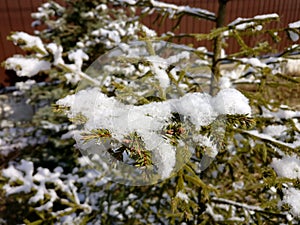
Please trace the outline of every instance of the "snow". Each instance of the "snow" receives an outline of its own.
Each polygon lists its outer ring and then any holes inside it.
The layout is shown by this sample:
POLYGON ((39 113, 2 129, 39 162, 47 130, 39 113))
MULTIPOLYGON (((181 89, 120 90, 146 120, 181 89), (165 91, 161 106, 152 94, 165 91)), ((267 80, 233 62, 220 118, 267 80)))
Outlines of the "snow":
POLYGON ((146 58, 153 64, 150 67, 151 69, 154 73, 155 78, 159 81, 161 87, 164 89, 168 88, 170 86, 170 82, 169 77, 166 71, 168 64, 164 63, 164 60, 161 58, 157 56, 150 56, 146 58))
POLYGON ((232 83, 229 77, 222 76, 219 80, 219 85, 220 89, 222 89, 231 88, 232 87, 232 83))
POLYGON ((299 77, 300 73, 300 59, 288 59, 285 61, 287 61, 284 68, 284 72, 289 75, 293 75, 291 76, 298 75, 299 77))
POLYGON ((290 187, 288 188, 283 190, 284 196, 283 195, 283 200, 281 201, 281 205, 283 204, 287 204, 291 207, 290 211, 293 216, 299 218, 300 216, 300 200, 299 202, 300 196, 300 190, 298 190, 292 187, 290 187))
POLYGON ((300 20, 292 23, 290 23, 288 24, 289 28, 294 28, 295 29, 300 28, 300 20))
POLYGON ((249 101, 245 96, 235 89, 222 89, 215 97, 212 104, 215 110, 220 114, 246 114, 250 115, 251 113, 251 109, 249 105, 249 101))
POLYGON ((147 26, 143 26, 142 24, 141 28, 142 30, 146 35, 148 37, 156 37, 157 35, 156 31, 153 30, 148 28, 147 26))
MULTIPOLYGON (((71 211, 73 206, 75 205, 86 213, 91 213, 91 206, 85 203, 81 204, 79 200, 79 193, 77 193, 77 188, 74 183, 77 182, 81 182, 77 175, 70 174, 64 175, 62 167, 56 167, 52 172, 47 168, 38 167, 36 172, 34 172, 33 162, 22 159, 20 163, 10 163, 9 167, 1 171, 3 176, 9 180, 3 187, 7 195, 26 193, 32 192, 32 195, 27 202, 30 204, 40 203, 34 210, 41 211, 46 211, 52 208, 53 210, 54 202, 58 199, 65 204, 69 206, 68 207, 59 211, 53 212, 53 215, 59 214, 67 211, 71 211), (64 196, 58 196, 58 192, 69 197, 66 200, 64 196), (53 188, 47 186, 47 184, 54 184, 53 188)), ((95 179, 99 174, 93 176, 88 178, 90 182, 95 179)))
POLYGON ((99 10, 104 11, 108 9, 106 8, 108 8, 106 4, 99 4, 96 8, 96 10, 99 10))
POLYGON ((254 67, 259 67, 263 68, 268 67, 267 65, 257 58, 242 58, 238 59, 238 60, 245 64, 249 64, 254 67))
POLYGON ((230 26, 237 26, 242 23, 246 23, 246 24, 250 22, 254 19, 255 20, 259 20, 274 19, 279 18, 279 15, 275 13, 271 13, 271 14, 258 15, 253 17, 254 18, 243 18, 239 17, 227 25, 230 26))
POLYGON ((5 184, 3 188, 6 192, 6 195, 16 194, 21 192, 28 193, 31 191, 32 185, 32 179, 31 179, 33 171, 33 163, 29 161, 23 160, 21 160, 21 163, 16 168, 12 165, 11 165, 6 169, 3 170, 2 173, 3 176, 10 179, 10 181, 21 181, 23 185, 15 187, 11 187, 9 184, 5 184))
POLYGON ((270 19, 274 19, 279 18, 279 15, 276 13, 270 13, 272 14, 267 14, 254 16, 254 19, 261 20, 270 19))
POLYGON ((293 42, 295 42, 299 40, 299 34, 295 32, 291 31, 288 31, 290 37, 293 42))
POLYGON ((173 103, 174 112, 175 111, 182 115, 186 116, 196 127, 196 129, 200 129, 201 126, 204 126, 209 124, 212 123, 217 116, 217 114, 212 104, 211 105, 212 100, 211 96, 207 94, 199 93, 188 93, 173 103))
POLYGON ((47 45, 47 49, 52 53, 54 57, 54 61, 53 64, 56 65, 62 64, 63 66, 64 62, 62 58, 62 54, 63 50, 62 46, 58 45, 55 43, 51 43, 47 45))
POLYGON ((137 1, 135 0, 119 0, 119 2, 123 2, 128 4, 133 5, 137 4, 137 1))
POLYGON ((15 70, 18 76, 24 76, 31 77, 38 74, 39 72, 48 70, 51 68, 51 64, 49 62, 35 58, 24 58, 21 56, 16 55, 16 56, 8 58, 5 62, 5 68, 7 69, 11 69, 15 70))
POLYGON ((121 42, 121 39, 118 31, 116 30, 110 30, 102 28, 101 28, 97 30, 96 30, 91 33, 94 36, 101 36, 105 37, 114 42, 117 44, 121 42))
MULTIPOLYGON (((172 116, 171 112, 176 112, 180 114, 191 122, 199 129, 203 126, 212 123, 218 114, 251 114, 251 109, 248 103, 248 99, 238 91, 233 89, 225 89, 219 92, 217 96, 213 98, 207 94, 195 93, 189 93, 178 99, 172 99, 161 102, 154 102, 144 105, 136 106, 124 104, 112 97, 108 97, 102 93, 97 87, 92 89, 82 90, 75 94, 59 100, 57 104, 70 107, 68 115, 71 118, 75 117, 78 113, 84 116, 88 119, 84 126, 84 130, 90 130, 102 128, 109 130, 112 136, 120 142, 130 133, 136 132, 141 137, 145 144, 146 149, 152 152, 153 156, 153 162, 157 167, 161 178, 165 178, 169 177, 173 170, 176 160, 176 150, 171 144, 160 135, 161 130, 165 127, 172 116)), ((214 158, 218 152, 212 143, 207 139, 199 137, 198 141, 210 148, 206 153, 214 158)), ((81 135, 75 135, 75 140, 80 148, 87 149, 89 145, 83 144, 81 135)))
POLYGON ((239 30, 243 30, 247 29, 247 28, 255 25, 255 23, 253 22, 247 22, 249 23, 244 23, 236 25, 236 29, 239 30))
POLYGON ((157 8, 162 9, 168 10, 170 13, 171 17, 173 17, 175 13, 179 13, 183 12, 192 14, 197 15, 202 15, 206 16, 210 18, 215 18, 215 14, 207 10, 206 10, 199 8, 193 8, 189 6, 179 6, 174 4, 166 3, 154 0, 150 0, 150 2, 152 5, 152 6, 157 8), (169 11, 174 10, 176 12, 169 11))
POLYGON ((282 125, 270 125, 266 127, 265 127, 263 131, 263 133, 264 133, 273 137, 275 137, 282 136, 288 128, 286 126, 282 125))
POLYGON ((11 37, 14 41, 16 43, 22 42, 21 43, 25 42, 23 46, 22 44, 21 47, 25 49, 38 48, 40 53, 47 54, 47 52, 44 46, 42 41, 39 37, 27 34, 28 33, 22 32, 15 32, 11 37))
POLYGON ((169 65, 178 63, 179 62, 184 59, 188 60, 189 58, 190 60, 190 52, 186 51, 184 51, 180 52, 180 53, 173 56, 168 57, 170 58, 165 59, 166 63, 170 64, 169 65))
POLYGON ((244 131, 247 133, 252 134, 250 135, 255 136, 263 140, 270 141, 274 143, 275 144, 281 145, 286 147, 288 148, 292 148, 292 149, 296 148, 300 146, 300 144, 299 140, 294 141, 296 142, 291 143, 287 143, 276 139, 267 134, 261 133, 260 133, 256 130, 251 130, 247 131, 244 131))
POLYGON ((182 191, 178 191, 180 192, 177 192, 176 197, 186 202, 187 204, 189 200, 189 199, 188 195, 182 192, 182 191))
POLYGON ((30 90, 32 87, 33 86, 37 83, 36 82, 35 80, 28 80, 24 82, 18 82, 15 84, 16 88, 17 88, 21 91, 23 91, 30 90))
POLYGON ((78 49, 74 51, 73 51, 69 53, 68 52, 68 57, 70 61, 74 61, 75 62, 76 70, 77 71, 81 71, 82 65, 84 60, 85 61, 89 59, 89 57, 85 52, 84 53, 82 49, 78 49))
POLYGON ((281 177, 285 177, 293 179, 300 179, 300 161, 298 157, 292 156, 285 156, 284 158, 280 159, 276 159, 274 158, 271 164, 271 167, 276 171, 277 175, 281 177))
POLYGON ((281 108, 274 112, 269 110, 264 107, 262 107, 263 115, 263 117, 270 118, 274 117, 272 118, 285 119, 289 119, 293 118, 300 117, 300 111, 295 111, 287 109, 285 109, 281 108))

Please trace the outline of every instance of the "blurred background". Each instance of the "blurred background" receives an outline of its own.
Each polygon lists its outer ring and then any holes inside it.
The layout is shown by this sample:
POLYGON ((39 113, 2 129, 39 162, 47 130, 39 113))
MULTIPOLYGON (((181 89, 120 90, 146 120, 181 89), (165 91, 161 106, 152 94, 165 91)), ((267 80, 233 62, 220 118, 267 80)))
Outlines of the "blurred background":
MULTIPOLYGON (((0 62, 3 62, 7 58, 15 54, 22 53, 22 50, 16 46, 14 46, 12 42, 7 40, 7 36, 13 31, 24 31, 29 33, 33 33, 31 13, 36 11, 38 6, 47 1, 48 0, 0 0, 0 20, 2 25, 0 28, 0 62)), ((274 13, 278 13, 281 19, 280 23, 269 24, 275 28, 279 26, 284 28, 289 23, 299 20, 299 15, 300 1, 298 0, 239 0, 230 0, 226 9, 228 10, 225 20, 225 25, 239 16, 245 18, 263 14, 274 13)), ((173 31, 175 34, 184 33, 209 33, 213 29, 214 23, 206 20, 200 20, 190 17, 183 17, 180 28, 173 31)), ((188 5, 191 7, 197 7, 210 10, 217 13, 218 7, 218 0, 164 0, 164 2, 175 3, 178 5, 188 5)), ((160 34, 170 30, 175 24, 175 22, 167 19, 161 24, 154 22, 157 15, 154 14, 142 20, 146 25, 155 30, 160 34)), ((0 86, 13 86, 15 82, 21 80, 11 71, 5 71, 2 66, 0 69, 0 86)), ((211 43, 208 41, 197 42, 188 38, 180 39, 180 43, 191 45, 195 47, 204 46, 211 50, 211 43)), ((230 47, 225 50, 229 52, 234 52, 238 50, 238 45, 233 43, 235 40, 230 40, 228 41, 230 47)), ((283 49, 291 43, 286 37, 276 47, 276 49, 283 49)), ((264 37, 252 37, 245 40, 247 43, 254 44, 262 40, 264 37)), ((65 2, 62 0, 55 0, 60 3, 65 2)))

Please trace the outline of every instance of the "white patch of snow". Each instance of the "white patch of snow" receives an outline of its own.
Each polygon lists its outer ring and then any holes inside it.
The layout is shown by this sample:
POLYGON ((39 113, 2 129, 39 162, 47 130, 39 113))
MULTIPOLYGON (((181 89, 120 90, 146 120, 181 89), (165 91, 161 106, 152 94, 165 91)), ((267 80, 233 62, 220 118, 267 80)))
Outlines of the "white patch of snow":
POLYGON ((264 68, 268 66, 267 65, 257 58, 241 58, 238 60, 246 64, 249 64, 254 67, 260 67, 264 68))
POLYGON ((215 97, 212 101, 212 104, 215 110, 220 114, 246 114, 250 115, 251 113, 251 109, 249 105, 249 100, 242 94, 238 91, 234 89, 222 89, 215 97))
POLYGON ((47 54, 47 52, 44 46, 42 41, 39 37, 27 34, 28 33, 22 32, 15 32, 11 37, 15 43, 24 42, 26 43, 23 45, 21 45, 21 48, 26 48, 24 49, 31 48, 38 48, 41 53, 46 54, 47 54))
POLYGON ((146 34, 147 37, 156 37, 157 35, 156 31, 153 30, 148 28, 149 27, 147 27, 143 25, 141 27, 142 31, 146 34))
POLYGON ((73 51, 68 54, 69 61, 70 60, 75 62, 76 69, 77 71, 81 71, 81 69, 84 59, 85 61, 89 59, 89 57, 85 52, 84 53, 82 49, 78 49, 75 51, 73 51))
POLYGON ((32 86, 36 84, 36 81, 34 80, 28 80, 24 82, 18 82, 15 84, 16 88, 17 88, 21 91, 23 91, 30 90, 32 86))
POLYGON ((300 190, 296 189, 292 187, 290 187, 288 188, 283 190, 284 196, 283 195, 283 200, 279 203, 283 204, 287 204, 291 207, 290 212, 294 217, 300 217, 300 200, 299 202, 300 196, 300 190))
POLYGON ((289 28, 293 28, 295 29, 300 28, 300 20, 292 23, 289 23, 289 26, 288 24, 289 28))
POLYGON ((8 58, 5 62, 5 65, 6 69, 11 69, 15 70, 18 76, 24 76, 31 77, 39 73, 39 72, 48 70, 51 68, 51 64, 49 62, 35 58, 25 58, 21 56, 16 55, 16 56, 8 58))
POLYGON ((47 45, 47 49, 49 49, 49 51, 53 54, 54 58, 54 60, 53 64, 56 65, 62 64, 63 66, 64 62, 62 58, 62 54, 63 50, 62 46, 58 45, 55 43, 51 43, 47 45))
POLYGON ((182 191, 178 191, 180 192, 177 192, 176 197, 186 202, 187 204, 189 200, 189 199, 188 195, 182 192, 182 191))
POLYGON ((294 156, 287 156, 281 159, 276 159, 274 158, 271 164, 271 167, 276 171, 277 175, 281 177, 285 177, 293 179, 300 179, 300 159, 294 156))
POLYGON ((154 73, 155 78, 159 81, 160 85, 163 89, 165 89, 170 86, 170 80, 168 75, 166 71, 168 64, 165 63, 163 59, 157 56, 150 56, 146 58, 152 63, 150 67, 151 69, 154 73))
POLYGON ((256 130, 252 130, 248 131, 245 131, 245 132, 257 137, 261 139, 273 142, 275 144, 277 144, 285 146, 289 148, 295 148, 300 146, 300 144, 299 140, 297 140, 293 143, 288 143, 281 141, 278 140, 274 138, 269 135, 262 133, 260 133, 256 130))
POLYGON ((262 107, 263 115, 265 117, 270 118, 287 119, 295 118, 296 117, 300 117, 300 111, 295 111, 281 108, 274 112, 269 110, 264 107, 262 107))
POLYGON ((283 125, 270 125, 265 128, 264 127, 263 133, 264 133, 273 137, 276 137, 282 135, 287 129, 287 127, 283 125))
POLYGON ((284 72, 289 75, 300 75, 300 59, 288 59, 285 61, 287 61, 284 68, 284 72))

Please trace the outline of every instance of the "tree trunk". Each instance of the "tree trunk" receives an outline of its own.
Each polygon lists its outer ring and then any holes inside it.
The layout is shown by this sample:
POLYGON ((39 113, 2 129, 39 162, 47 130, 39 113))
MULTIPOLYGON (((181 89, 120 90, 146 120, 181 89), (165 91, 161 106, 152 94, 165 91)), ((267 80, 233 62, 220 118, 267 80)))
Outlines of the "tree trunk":
MULTIPOLYGON (((218 90, 218 86, 219 80, 221 76, 220 71, 220 63, 219 59, 221 58, 222 44, 222 40, 223 36, 221 33, 219 36, 214 39, 213 46, 213 52, 212 69, 210 92, 211 95, 215 95, 218 90)), ((226 11, 226 5, 229 0, 219 0, 219 4, 218 13, 216 21, 216 28, 220 28, 224 26, 226 11)))

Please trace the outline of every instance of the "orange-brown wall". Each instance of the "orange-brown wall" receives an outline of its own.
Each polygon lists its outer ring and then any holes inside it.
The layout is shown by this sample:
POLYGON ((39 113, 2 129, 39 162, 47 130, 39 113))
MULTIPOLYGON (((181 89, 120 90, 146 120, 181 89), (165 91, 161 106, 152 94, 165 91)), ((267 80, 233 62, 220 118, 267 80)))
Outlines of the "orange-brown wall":
MULTIPOLYGON (((4 59, 17 53, 21 53, 20 49, 14 46, 11 42, 6 40, 7 35, 12 31, 24 31, 32 33, 31 23, 32 21, 30 14, 35 11, 40 4, 48 0, 0 0, 0 61, 1 63, 4 59)), ((252 17, 259 14, 274 13, 278 13, 281 18, 281 22, 278 24, 272 24, 273 27, 279 26, 281 27, 285 26, 289 23, 295 21, 300 20, 300 0, 231 0, 228 4, 225 24, 233 20, 238 17, 252 17)), ((186 16, 182 21, 180 29, 175 31, 177 33, 207 33, 215 26, 212 22, 201 20, 197 20, 186 16)), ((162 2, 175 3, 179 5, 189 5, 192 7, 197 7, 210 10, 216 13, 218 7, 217 0, 161 0, 162 2)), ((153 24, 154 16, 149 17, 144 19, 145 23, 154 28, 160 33, 168 31, 176 22, 167 20, 160 26, 153 24)), ((195 46, 204 45, 210 49, 210 43, 206 41, 197 43, 189 39, 180 40, 181 43, 192 44, 195 46)), ((8 79, 3 68, 0 68, 0 84, 7 84, 9 83, 4 81, 8 79)), ((229 40, 230 48, 227 50, 230 52, 237 51, 239 46, 232 40, 229 40)), ((253 44, 262 40, 262 37, 258 37, 246 40, 249 44, 253 44)), ((276 48, 282 49, 290 43, 285 38, 276 48)))

